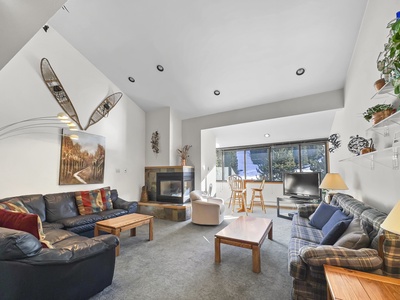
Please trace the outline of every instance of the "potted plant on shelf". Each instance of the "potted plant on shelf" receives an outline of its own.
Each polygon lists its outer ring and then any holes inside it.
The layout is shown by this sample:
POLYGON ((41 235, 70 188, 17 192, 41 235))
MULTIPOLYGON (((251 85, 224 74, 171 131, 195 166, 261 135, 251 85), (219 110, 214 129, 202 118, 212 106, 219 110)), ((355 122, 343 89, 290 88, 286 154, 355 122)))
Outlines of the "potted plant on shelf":
POLYGON ((396 111, 391 104, 378 104, 374 106, 367 109, 363 114, 364 119, 368 121, 368 123, 371 119, 373 120, 373 124, 376 124, 380 122, 384 119, 396 112, 396 111))
POLYGON ((392 81, 391 82, 394 88, 394 93, 399 96, 400 92, 400 12, 397 12, 396 19, 392 20, 386 27, 390 29, 388 41, 384 46, 384 50, 379 54, 377 61, 377 67, 378 71, 382 72, 382 75, 386 82, 392 81))
POLYGON ((189 145, 185 145, 182 149, 177 149, 178 155, 180 156, 181 160, 181 165, 184 166, 186 165, 186 160, 189 156, 188 151, 189 153, 189 149, 193 146, 189 145))

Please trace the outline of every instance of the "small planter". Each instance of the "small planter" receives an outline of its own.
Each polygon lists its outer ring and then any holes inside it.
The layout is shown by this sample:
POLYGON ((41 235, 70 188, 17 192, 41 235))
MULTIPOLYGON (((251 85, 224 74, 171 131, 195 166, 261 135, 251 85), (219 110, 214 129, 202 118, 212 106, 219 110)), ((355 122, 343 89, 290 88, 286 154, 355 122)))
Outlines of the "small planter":
POLYGON ((390 109, 389 109, 379 112, 373 114, 373 124, 376 124, 380 122, 394 113, 394 110, 390 109))
POLYGON ((375 89, 378 91, 382 89, 382 88, 386 83, 384 78, 380 78, 382 79, 377 80, 374 84, 375 89))

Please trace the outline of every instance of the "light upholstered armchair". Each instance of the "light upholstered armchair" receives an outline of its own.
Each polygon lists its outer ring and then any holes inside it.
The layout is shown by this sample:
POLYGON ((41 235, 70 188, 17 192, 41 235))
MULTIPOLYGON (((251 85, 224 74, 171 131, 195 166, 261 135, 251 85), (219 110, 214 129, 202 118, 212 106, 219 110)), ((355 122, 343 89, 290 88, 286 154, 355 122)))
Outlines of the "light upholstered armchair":
POLYGON ((223 199, 214 197, 202 197, 202 193, 199 191, 191 191, 190 196, 192 207, 192 222, 196 224, 203 225, 217 225, 221 224, 224 219, 225 206, 223 199))

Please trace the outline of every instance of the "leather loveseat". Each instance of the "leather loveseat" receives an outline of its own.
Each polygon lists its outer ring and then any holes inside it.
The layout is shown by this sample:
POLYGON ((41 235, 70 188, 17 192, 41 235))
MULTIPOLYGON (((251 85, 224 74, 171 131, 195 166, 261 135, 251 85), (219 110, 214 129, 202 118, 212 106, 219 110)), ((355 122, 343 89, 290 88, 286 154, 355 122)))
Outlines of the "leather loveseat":
POLYGON ((8 198, 0 200, 0 204, 9 203, 21 203, 31 214, 35 214, 36 225, 39 216, 41 221, 46 240, 52 247, 47 248, 33 235, 24 231, 0 227, 0 299, 87 299, 101 291, 112 283, 115 264, 115 249, 119 242, 118 237, 108 234, 91 238, 87 237, 93 234, 94 225, 97 221, 135 212, 137 208, 137 202, 130 202, 120 199, 116 190, 112 190, 111 197, 113 204, 113 209, 107 210, 91 215, 80 215, 75 202, 75 193, 61 193, 42 195, 28 195, 8 198))

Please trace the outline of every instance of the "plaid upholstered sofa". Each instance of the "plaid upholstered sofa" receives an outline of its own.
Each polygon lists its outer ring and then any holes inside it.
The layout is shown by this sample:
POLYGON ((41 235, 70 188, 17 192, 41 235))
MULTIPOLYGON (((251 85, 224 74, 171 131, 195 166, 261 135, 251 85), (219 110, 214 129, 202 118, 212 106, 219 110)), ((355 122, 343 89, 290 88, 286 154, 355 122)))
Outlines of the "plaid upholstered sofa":
POLYGON ((359 249, 351 249, 333 245, 319 245, 324 236, 322 231, 310 225, 310 216, 317 210, 318 204, 305 204, 300 206, 292 221, 291 237, 288 252, 288 264, 289 272, 293 280, 292 299, 327 299, 326 282, 323 265, 328 264, 367 272, 382 273, 390 276, 399 277, 400 271, 400 241, 399 236, 384 232, 386 238, 383 245, 384 257, 384 264, 378 253, 378 246, 379 236, 383 233, 379 225, 384 221, 387 215, 355 199, 349 195, 338 193, 333 196, 330 205, 339 206, 344 213, 359 219, 364 231, 368 236, 366 247, 359 249))

